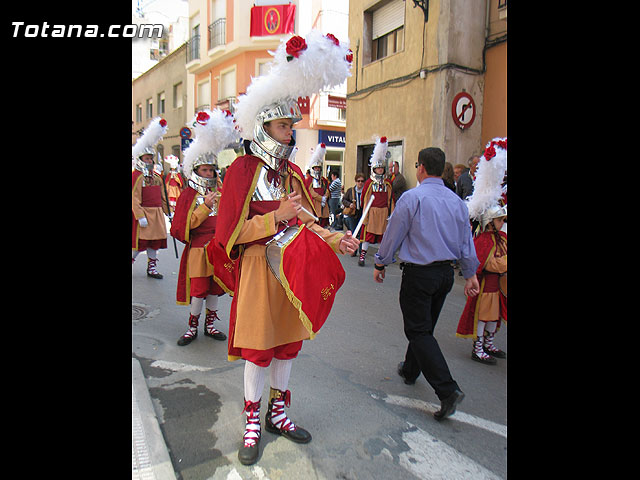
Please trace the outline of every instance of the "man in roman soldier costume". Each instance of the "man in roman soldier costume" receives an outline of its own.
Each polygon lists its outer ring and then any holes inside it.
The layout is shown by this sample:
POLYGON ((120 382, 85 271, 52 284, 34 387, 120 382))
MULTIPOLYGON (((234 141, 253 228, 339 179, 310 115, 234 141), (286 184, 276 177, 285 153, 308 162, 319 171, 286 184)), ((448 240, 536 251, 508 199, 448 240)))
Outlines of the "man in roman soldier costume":
POLYGON ((329 223, 329 209, 327 201, 330 194, 329 189, 329 180, 322 176, 323 159, 326 152, 326 147, 324 143, 320 143, 312 153, 308 166, 310 173, 310 177, 305 180, 305 184, 313 201, 314 210, 318 213, 319 221, 319 225, 323 227, 327 227, 329 223))
POLYGON ((335 253, 351 253, 357 249, 358 242, 350 233, 332 233, 316 224, 312 201, 304 185, 303 172, 289 159, 294 147, 292 125, 302 119, 296 99, 342 83, 349 73, 348 49, 331 35, 324 36, 314 29, 305 38, 294 36, 278 47, 270 73, 253 79, 245 95, 240 96, 234 114, 245 141, 246 155, 237 158, 227 169, 214 239, 206 247, 208 257, 222 276, 230 267, 234 273, 229 286, 234 295, 231 307, 228 348, 230 361, 244 358, 244 409, 246 420, 243 441, 238 453, 240 462, 249 466, 257 461, 261 434, 260 407, 265 378, 268 372, 271 388, 265 423, 266 430, 299 443, 311 441, 311 434, 290 420, 284 410, 291 400, 288 384, 293 359, 297 357, 303 341, 314 337, 328 316, 336 292, 344 282, 344 271, 335 253), (313 258, 319 265, 310 276, 305 258, 313 258), (277 234, 287 235, 293 231, 294 236, 281 243, 277 234))
POLYGON ((147 275, 153 278, 160 279, 164 278, 156 269, 158 250, 167 248, 167 234, 164 214, 169 215, 170 211, 164 189, 162 177, 154 172, 156 154, 154 147, 160 141, 167 130, 167 121, 157 116, 151 122, 143 134, 132 148, 134 167, 132 174, 132 264, 140 251, 147 251, 147 275))
POLYGON ((229 111, 213 110, 198 111, 193 123, 195 138, 184 153, 183 172, 188 179, 187 186, 178 199, 170 231, 172 236, 185 244, 180 264, 177 287, 177 305, 191 305, 187 331, 178 339, 177 344, 181 346, 189 345, 197 336, 197 329, 203 305, 206 301, 206 313, 204 331, 205 336, 222 341, 227 339, 226 335, 214 327, 214 321, 219 319, 217 314, 219 297, 225 294, 223 287, 215 281, 213 269, 206 257, 205 246, 214 236, 217 222, 218 206, 222 184, 218 175, 217 154, 231 144, 237 143, 240 136, 229 111))
POLYGON ((165 178, 165 182, 169 203, 171 213, 174 213, 177 200, 181 192, 185 188, 182 177, 178 171, 179 159, 173 155, 168 155, 164 160, 170 165, 170 171, 165 178))
POLYGON ((387 138, 383 136, 376 141, 372 155, 370 159, 371 173, 364 186, 363 205, 367 205, 372 195, 375 197, 367 215, 363 221, 363 226, 360 238, 363 240, 358 265, 364 267, 366 254, 370 244, 380 243, 387 226, 388 217, 392 213, 395 203, 392 198, 392 185, 389 179, 385 177, 388 145, 387 138))
POLYGON ((474 244, 480 264, 476 272, 480 287, 479 295, 468 298, 457 328, 456 336, 464 338, 472 338, 474 341, 471 358, 481 363, 492 365, 496 364, 496 358, 506 358, 506 353, 495 347, 493 341, 502 321, 507 322, 507 235, 502 229, 507 216, 507 207, 504 201, 504 189, 502 185, 507 166, 507 138, 495 138, 487 145, 484 153, 479 162, 474 183, 473 193, 469 199, 468 206, 470 218, 478 222, 478 227, 475 233, 474 244))

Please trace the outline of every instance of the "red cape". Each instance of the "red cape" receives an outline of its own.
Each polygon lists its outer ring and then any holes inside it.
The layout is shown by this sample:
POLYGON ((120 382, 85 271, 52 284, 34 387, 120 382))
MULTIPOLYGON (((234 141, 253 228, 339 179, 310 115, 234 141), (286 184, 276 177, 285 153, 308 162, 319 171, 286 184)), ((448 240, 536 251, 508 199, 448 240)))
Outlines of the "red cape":
MULTIPOLYGON (((206 246, 207 258, 214 270, 214 277, 223 280, 225 290, 228 290, 233 297, 230 310, 228 344, 228 354, 231 361, 242 357, 240 349, 234 348, 233 343, 237 310, 237 298, 234 293, 239 280, 240 270, 236 264, 240 254, 239 246, 235 246, 235 242, 248 215, 251 198, 256 187, 263 161, 254 155, 245 155, 235 159, 232 164, 228 167, 224 182, 224 192, 220 199, 215 237, 206 246)), ((304 175, 298 166, 289 162, 290 172, 304 187, 304 175)), ((303 187, 303 193, 311 206, 312 202, 307 190, 303 187)))
POLYGON ((190 284, 187 270, 189 251, 189 239, 190 233, 189 220, 196 205, 195 201, 197 194, 195 190, 187 187, 177 199, 174 216, 171 224, 170 233, 172 236, 186 245, 182 253, 178 277, 176 297, 177 304, 186 305, 190 305, 190 284))
MULTIPOLYGON (((254 155, 245 155, 235 159, 228 168, 225 176, 224 189, 219 205, 215 239, 206 246, 208 260, 213 266, 215 275, 222 279, 226 279, 225 290, 235 291, 235 274, 231 274, 235 269, 235 262, 238 257, 238 248, 233 246, 247 217, 249 209, 249 203, 256 186, 263 161, 254 155)), ((304 177, 299 167, 293 163, 288 163, 292 174, 304 186, 304 177)), ((302 189, 308 201, 312 205, 308 191, 302 189)))
MULTIPOLYGON (((476 250, 476 254, 480 263, 476 273, 480 287, 480 294, 474 297, 468 297, 462 314, 459 320, 456 336, 464 338, 475 338, 477 330, 477 322, 476 309, 477 301, 484 288, 484 284, 483 271, 488 260, 495 250, 496 246, 496 242, 493 232, 484 232, 474 239, 474 245, 476 250)), ((506 323, 507 319, 507 299, 500 291, 500 316, 506 323)), ((499 234, 506 242, 507 238, 506 233, 500 231, 499 234)))
MULTIPOLYGON (((132 250, 138 250, 139 228, 139 223, 136 219, 132 209, 132 250)), ((132 193, 135 188, 136 184, 142 177, 142 173, 135 169, 132 173, 132 193)))
MULTIPOLYGON (((190 305, 190 284, 187 266, 191 240, 190 219, 193 212, 196 207, 196 203, 197 191, 191 187, 187 187, 181 194, 176 203, 175 211, 171 226, 170 233, 172 236, 186 245, 181 256, 180 267, 178 277, 176 299, 178 305, 190 305)), ((232 293, 225 286, 223 282, 214 275, 214 279, 226 293, 232 293)))

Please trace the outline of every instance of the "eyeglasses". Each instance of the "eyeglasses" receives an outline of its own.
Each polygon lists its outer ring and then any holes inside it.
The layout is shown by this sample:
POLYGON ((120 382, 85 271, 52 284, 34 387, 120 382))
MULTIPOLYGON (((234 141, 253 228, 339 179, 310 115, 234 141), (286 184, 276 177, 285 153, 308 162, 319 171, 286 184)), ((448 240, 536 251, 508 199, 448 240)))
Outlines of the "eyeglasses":
POLYGON ((356 183, 362 183, 366 180, 362 179, 358 179, 360 180, 356 180, 356 183))

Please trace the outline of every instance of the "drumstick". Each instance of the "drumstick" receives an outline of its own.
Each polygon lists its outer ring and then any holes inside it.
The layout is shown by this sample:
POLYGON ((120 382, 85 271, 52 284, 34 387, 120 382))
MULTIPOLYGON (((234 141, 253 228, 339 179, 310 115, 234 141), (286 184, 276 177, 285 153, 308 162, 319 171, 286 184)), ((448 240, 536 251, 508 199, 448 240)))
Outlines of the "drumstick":
MULTIPOLYGON (((319 218, 317 217, 306 209, 306 208, 301 205, 300 204, 300 209, 305 213, 314 219, 314 221, 318 222, 319 220, 319 218)), ((287 196, 287 198, 290 198, 290 196, 295 194, 295 192, 293 192, 293 193, 287 196)))
POLYGON ((354 232, 352 233, 352 237, 357 238, 358 233, 367 214, 375 198, 376 197, 372 194, 367 204, 364 209, 361 217, 360 220, 357 225, 354 232))
POLYGON ((314 221, 318 222, 319 220, 320 219, 306 209, 305 207, 301 206, 300 205, 300 209, 305 213, 314 219, 314 221))

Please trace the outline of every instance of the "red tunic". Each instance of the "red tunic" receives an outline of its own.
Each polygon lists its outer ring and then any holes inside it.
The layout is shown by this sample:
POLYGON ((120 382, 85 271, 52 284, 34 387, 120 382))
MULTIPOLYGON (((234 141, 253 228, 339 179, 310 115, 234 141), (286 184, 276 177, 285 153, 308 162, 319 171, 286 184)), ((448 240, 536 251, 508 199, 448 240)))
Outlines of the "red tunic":
MULTIPOLYGON (((225 177, 225 188, 220 203, 215 238, 206 245, 207 257, 214 269, 214 274, 220 278, 219 273, 225 273, 227 264, 234 275, 227 276, 227 288, 235 293, 242 283, 241 270, 246 272, 247 254, 242 255, 243 251, 251 252, 256 250, 255 245, 262 245, 272 238, 275 233, 265 228, 265 232, 269 231, 269 236, 255 240, 249 244, 235 245, 246 220, 255 216, 264 215, 277 209, 280 201, 251 201, 263 162, 257 157, 249 155, 236 158, 230 166, 225 177)), ((291 291, 281 288, 278 284, 277 291, 272 292, 280 303, 283 297, 288 304, 289 313, 284 316, 288 319, 292 309, 307 330, 307 338, 313 338, 318 329, 314 312, 304 312, 304 299, 296 298, 291 291)), ((242 348, 253 348, 243 345, 239 348, 235 343, 236 327, 247 329, 247 323, 256 320, 242 317, 243 323, 236 325, 239 308, 247 308, 248 294, 239 304, 238 296, 234 295, 230 310, 228 354, 231 361, 242 357, 242 348)), ((308 191, 304 186, 303 174, 297 165, 289 163, 290 178, 298 181, 302 189, 303 203, 310 207, 312 201, 308 191)), ((266 261, 262 256, 261 272, 270 277, 268 281, 260 277, 255 279, 256 286, 271 283, 271 273, 267 272, 266 261)), ((343 236, 323 231, 336 242, 343 236)), ((262 308, 260 314, 266 317, 268 309, 255 304, 255 308, 262 308)), ((276 316, 272 318, 274 329, 281 323, 276 316)), ((297 267, 305 269, 304 262, 297 262, 297 267)), ((331 290, 331 298, 332 302, 335 292, 331 290)), ((250 262, 255 262, 257 257, 253 256, 250 262)), ((330 247, 336 252, 337 245, 330 247)), ((340 286, 336 283, 336 290, 340 286)))
MULTIPOLYGON (((171 226, 170 232, 172 236, 186 245, 181 256, 180 267, 177 285, 176 300, 179 305, 189 305, 191 296, 191 277, 188 270, 190 248, 199 247, 203 247, 214 237, 217 220, 217 216, 209 216, 202 224, 195 228, 191 228, 190 223, 192 214, 197 206, 196 203, 197 191, 189 187, 182 192, 178 198, 175 212, 171 226)), ((216 285, 211 294, 219 295, 224 294, 225 290, 219 285, 216 285)))
MULTIPOLYGON (((498 276, 484 271, 485 266, 494 253, 496 248, 496 240, 494 237, 495 233, 487 231, 481 234, 474 239, 474 245, 476 250, 476 254, 480 263, 476 273, 480 287, 480 293, 476 296, 467 298, 466 304, 458 324, 456 336, 464 338, 476 338, 478 316, 476 310, 477 303, 482 293, 500 291, 498 288, 498 276)), ((500 300, 500 316, 502 320, 507 321, 507 298, 500 292, 499 296, 500 300)), ((503 238, 506 244, 507 234, 501 231, 497 233, 503 238)), ((501 323, 498 322, 498 329, 501 323)))

